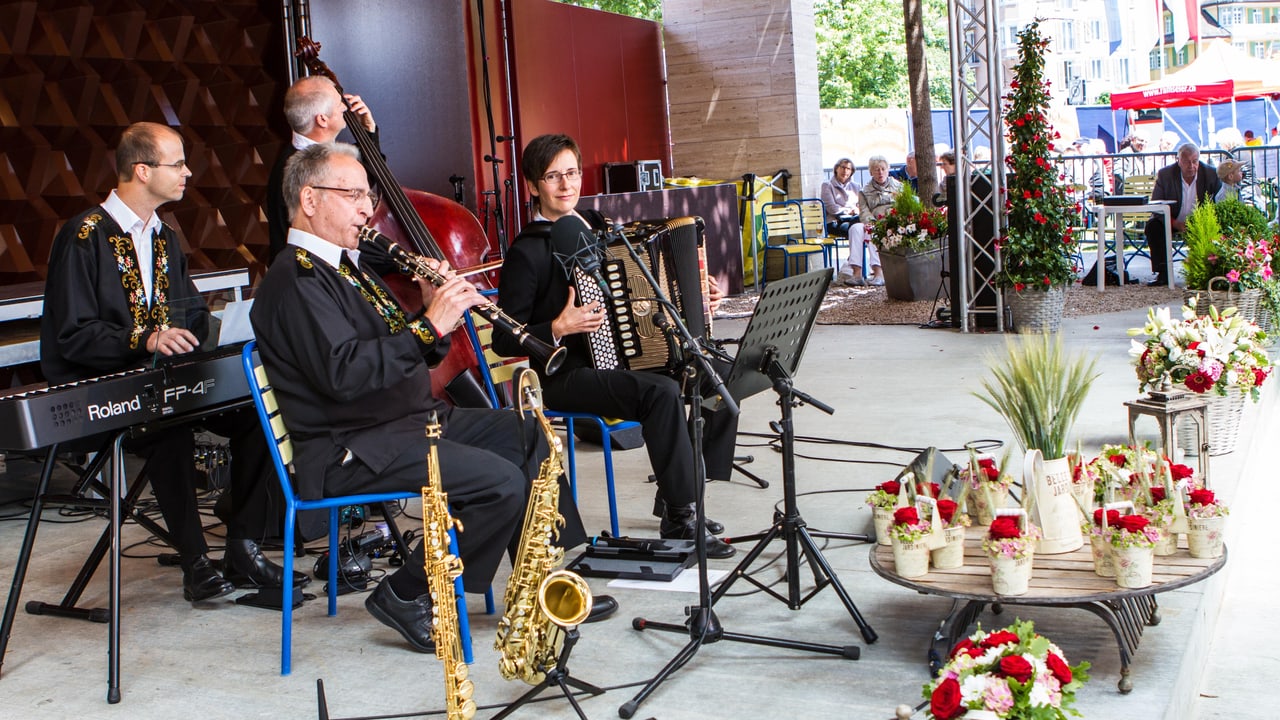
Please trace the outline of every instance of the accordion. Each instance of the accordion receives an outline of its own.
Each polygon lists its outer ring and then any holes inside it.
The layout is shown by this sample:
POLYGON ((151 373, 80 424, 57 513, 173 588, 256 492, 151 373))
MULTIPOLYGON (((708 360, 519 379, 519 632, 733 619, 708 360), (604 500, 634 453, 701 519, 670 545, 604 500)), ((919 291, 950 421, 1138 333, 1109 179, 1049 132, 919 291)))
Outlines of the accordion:
MULTIPOLYGON (((681 361, 679 348, 654 320, 661 307, 654 290, 621 239, 614 239, 605 246, 601 270, 608 286, 608 297, 590 276, 575 268, 572 282, 582 305, 599 301, 605 309, 605 320, 598 330, 586 336, 592 366, 596 369, 664 370, 675 368, 681 361)), ((623 226, 622 231, 637 252, 639 261, 644 263, 695 338, 708 337, 711 331, 703 220, 697 217, 679 217, 670 219, 637 221, 623 226)))

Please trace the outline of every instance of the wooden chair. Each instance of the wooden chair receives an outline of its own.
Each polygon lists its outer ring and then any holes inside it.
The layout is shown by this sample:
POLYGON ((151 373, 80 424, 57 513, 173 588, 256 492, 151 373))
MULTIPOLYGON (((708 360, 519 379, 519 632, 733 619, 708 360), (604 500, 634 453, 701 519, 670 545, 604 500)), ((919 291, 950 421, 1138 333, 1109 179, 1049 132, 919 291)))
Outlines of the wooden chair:
POLYGON ((769 256, 771 252, 781 253, 783 261, 783 276, 788 278, 792 260, 818 253, 827 254, 822 244, 806 241, 801 203, 793 201, 767 203, 762 206, 760 229, 763 239, 766 274, 769 256))
MULTIPOLYGON (((339 541, 338 534, 340 509, 346 506, 382 503, 419 498, 419 492, 372 493, 331 497, 320 499, 302 499, 295 490, 291 479, 293 452, 290 436, 265 370, 256 354, 256 340, 246 344, 242 352, 242 363, 250 391, 267 443, 274 468, 286 502, 284 532, 283 578, 293 578, 297 513, 308 510, 327 510, 329 514, 328 573, 328 615, 337 615, 339 541)), ((472 662, 471 640, 462 577, 455 578, 455 593, 458 607, 459 631, 466 662, 472 662)), ((287 607, 282 610, 281 653, 281 675, 289 675, 291 671, 292 601, 286 600, 287 607)), ((455 533, 450 529, 450 550, 456 555, 458 551, 455 533)), ((492 613, 492 590, 486 594, 487 610, 492 613)))
MULTIPOLYGON (((1145 225, 1150 216, 1148 213, 1119 214, 1116 221, 1123 237, 1123 248, 1119 249, 1123 257, 1123 265, 1126 272, 1129 264, 1136 257, 1150 258, 1145 239, 1145 225)), ((1132 175, 1124 179, 1124 195, 1140 195, 1149 198, 1154 188, 1155 180, 1154 175, 1132 175)), ((1175 237, 1174 258, 1182 251, 1175 237)))

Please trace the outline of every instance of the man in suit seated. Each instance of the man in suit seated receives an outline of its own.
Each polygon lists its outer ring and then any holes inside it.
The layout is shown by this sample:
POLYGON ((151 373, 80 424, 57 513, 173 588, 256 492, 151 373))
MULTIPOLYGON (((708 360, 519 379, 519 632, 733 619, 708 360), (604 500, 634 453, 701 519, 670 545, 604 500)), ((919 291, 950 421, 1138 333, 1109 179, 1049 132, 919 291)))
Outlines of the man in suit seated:
MULTIPOLYGON (((1200 161, 1200 151, 1194 143, 1185 143, 1179 147, 1176 162, 1163 168, 1157 173, 1151 199, 1173 201, 1170 210, 1173 232, 1180 233, 1185 230, 1186 218, 1199 203, 1213 200, 1222 184, 1213 168, 1200 161)), ((1145 226, 1145 236, 1152 267, 1155 277, 1149 285, 1167 285, 1169 272, 1163 215, 1153 214, 1145 226)))

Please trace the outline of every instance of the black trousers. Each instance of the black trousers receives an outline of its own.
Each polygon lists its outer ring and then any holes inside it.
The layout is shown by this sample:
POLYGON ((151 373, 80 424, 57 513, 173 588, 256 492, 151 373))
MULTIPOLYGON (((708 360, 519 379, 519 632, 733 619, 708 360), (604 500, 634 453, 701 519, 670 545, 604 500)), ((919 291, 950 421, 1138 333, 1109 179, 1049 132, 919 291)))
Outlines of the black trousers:
MULTIPOLYGON (((489 586, 505 551, 512 557, 518 548, 531 477, 537 476, 542 461, 549 455, 545 440, 531 417, 522 421, 516 412, 454 407, 444 419, 438 449, 440 481, 456 518, 460 520, 464 528, 457 534, 466 592, 483 593, 489 586)), ((325 474, 324 491, 327 496, 372 492, 418 491, 427 481, 428 442, 425 437, 407 446, 381 474, 376 474, 356 458, 342 465, 345 449, 337 447, 325 474)), ((561 475, 559 510, 566 520, 556 545, 573 548, 587 538, 566 482, 561 475)), ((397 588, 412 582, 411 597, 427 592, 423 550, 419 542, 396 576, 397 588)))
MULTIPOLYGON (((693 452, 680 385, 671 378, 657 373, 583 368, 558 372, 543 380, 545 401, 548 407, 561 411, 585 412, 603 416, 640 422, 647 452, 657 480, 657 496, 671 506, 683 506, 695 502, 697 494, 693 452)), ((737 419, 723 412, 706 412, 703 449, 709 478, 728 479, 736 440, 737 419)))
POLYGON ((1165 231, 1163 217, 1155 216, 1148 221, 1144 229, 1145 239, 1151 261, 1152 270, 1160 276, 1167 276, 1168 268, 1167 248, 1165 242, 1165 231))
POLYGON ((231 452, 229 502, 225 517, 228 538, 260 540, 274 532, 284 509, 282 491, 271 467, 266 443, 253 408, 243 408, 193 423, 174 426, 125 441, 123 448, 146 459, 146 475, 166 526, 177 544, 176 549, 186 562, 208 552, 196 498, 197 474, 194 457, 195 444, 194 435, 197 425, 229 439, 231 452))

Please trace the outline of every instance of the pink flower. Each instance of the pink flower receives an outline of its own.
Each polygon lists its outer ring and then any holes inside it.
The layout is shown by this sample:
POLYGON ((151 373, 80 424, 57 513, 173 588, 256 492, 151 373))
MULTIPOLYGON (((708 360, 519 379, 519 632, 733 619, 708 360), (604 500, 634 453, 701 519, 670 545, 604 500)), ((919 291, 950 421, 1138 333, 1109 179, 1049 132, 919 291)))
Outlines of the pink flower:
POLYGON ((1226 277, 1230 282, 1235 283, 1240 281, 1240 271, 1233 269, 1227 272, 1226 277))

